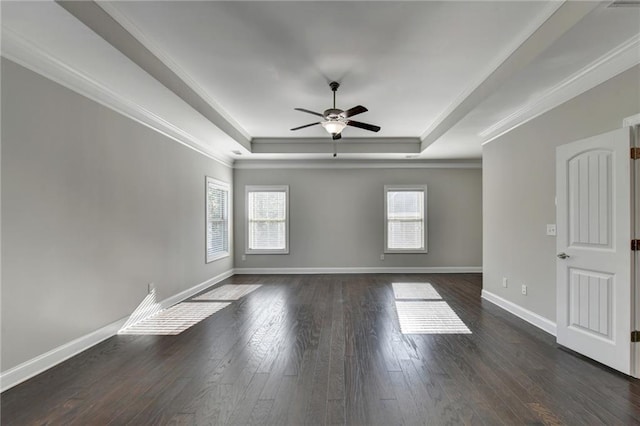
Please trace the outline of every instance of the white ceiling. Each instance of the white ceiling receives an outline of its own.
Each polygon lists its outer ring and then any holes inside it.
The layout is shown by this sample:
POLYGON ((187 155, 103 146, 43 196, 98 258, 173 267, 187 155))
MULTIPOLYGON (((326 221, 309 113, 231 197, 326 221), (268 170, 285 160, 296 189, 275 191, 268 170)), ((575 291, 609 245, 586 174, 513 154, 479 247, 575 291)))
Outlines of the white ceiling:
MULTIPOLYGON (((381 124, 380 137, 418 137, 423 134, 445 106, 451 104, 464 88, 464 82, 471 82, 508 47, 511 39, 504 34, 516 35, 546 6, 544 2, 511 3, 507 2, 444 3, 436 2, 299 2, 199 2, 195 3, 163 2, 123 2, 113 5, 202 86, 249 134, 255 137, 292 137, 289 128, 317 120, 312 116, 294 111, 295 106, 322 112, 331 105, 331 92, 327 83, 335 79, 343 84, 337 95, 338 107, 345 109, 363 103, 370 111, 359 119, 381 124)), ((318 126, 299 131, 301 136, 324 136, 323 129, 318 126)), ((350 128, 344 135, 369 136, 364 129, 350 128)))
POLYGON ((617 66, 608 65, 608 78, 640 62, 640 8, 606 8, 610 1, 582 6, 555 1, 410 2, 311 2, 127 1, 63 7, 53 2, 2 2, 3 55, 67 85, 126 114, 204 152, 225 159, 239 157, 230 151, 240 150, 243 159, 326 158, 332 144, 320 125, 291 133, 290 128, 317 121, 317 117, 292 110, 297 106, 320 112, 331 106, 330 80, 341 82, 336 105, 343 109, 362 104, 370 110, 354 119, 383 127, 378 134, 348 126, 338 149, 344 159, 403 159, 409 156, 425 159, 472 159, 481 157, 481 143, 540 112, 543 100, 552 98, 567 88, 586 75, 602 74, 606 64, 618 60, 617 66), (111 17, 121 26, 109 24, 111 17))

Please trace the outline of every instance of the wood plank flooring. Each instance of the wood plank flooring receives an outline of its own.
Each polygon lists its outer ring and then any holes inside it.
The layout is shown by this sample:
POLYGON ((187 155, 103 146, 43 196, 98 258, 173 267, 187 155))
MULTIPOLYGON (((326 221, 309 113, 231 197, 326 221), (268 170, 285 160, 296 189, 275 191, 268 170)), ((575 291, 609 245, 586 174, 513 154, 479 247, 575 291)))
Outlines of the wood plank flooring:
POLYGON ((34 378, 1 394, 1 421, 3 425, 130 425, 359 424, 400 425, 431 424, 544 424, 595 425, 640 424, 640 383, 580 356, 558 348, 553 337, 481 299, 481 276, 473 274, 346 275, 296 275, 234 276, 221 284, 259 284, 263 286, 177 336, 116 336, 34 378), (392 287, 392 283, 429 282, 469 328, 473 334, 404 335, 400 332, 392 287))

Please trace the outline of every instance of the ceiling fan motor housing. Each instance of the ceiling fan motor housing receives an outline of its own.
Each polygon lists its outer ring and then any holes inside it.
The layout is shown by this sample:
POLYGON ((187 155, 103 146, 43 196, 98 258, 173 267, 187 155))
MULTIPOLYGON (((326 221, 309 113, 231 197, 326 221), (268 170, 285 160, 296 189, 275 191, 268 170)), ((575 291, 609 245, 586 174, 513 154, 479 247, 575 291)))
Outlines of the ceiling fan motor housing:
POLYGON ((336 120, 340 118, 341 118, 341 114, 343 113, 343 110, 339 109, 331 108, 324 111, 324 117, 329 120, 336 120))

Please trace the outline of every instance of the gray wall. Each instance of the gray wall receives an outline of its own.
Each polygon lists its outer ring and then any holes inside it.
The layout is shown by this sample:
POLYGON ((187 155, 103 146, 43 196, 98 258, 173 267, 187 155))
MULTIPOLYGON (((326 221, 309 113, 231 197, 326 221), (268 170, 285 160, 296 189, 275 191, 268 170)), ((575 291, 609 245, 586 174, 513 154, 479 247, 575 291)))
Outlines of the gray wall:
POLYGON ((556 315, 555 237, 546 236, 546 224, 555 224, 555 148, 559 145, 622 127, 622 119, 640 113, 640 67, 635 67, 531 121, 483 147, 483 226, 484 232, 483 255, 484 289, 555 322, 556 315), (522 295, 520 288, 523 283, 528 286, 528 295, 522 295), (502 277, 509 278, 509 288, 502 288, 502 277))
POLYGON ((208 264, 204 263, 204 183, 206 174, 231 183, 232 170, 96 103, 11 62, 2 59, 2 189, 2 371, 129 315, 146 295, 147 283, 155 282, 160 301, 233 268, 231 257, 208 264))
POLYGON ((481 213, 481 169, 363 169, 234 169, 236 257, 236 268, 337 267, 448 267, 455 266, 472 267, 481 265, 482 224, 481 213), (290 188, 290 255, 247 255, 246 261, 241 261, 245 248, 244 196, 246 184, 287 184, 290 188), (428 254, 386 254, 384 262, 379 259, 383 252, 384 228, 383 194, 385 184, 428 184, 428 254))

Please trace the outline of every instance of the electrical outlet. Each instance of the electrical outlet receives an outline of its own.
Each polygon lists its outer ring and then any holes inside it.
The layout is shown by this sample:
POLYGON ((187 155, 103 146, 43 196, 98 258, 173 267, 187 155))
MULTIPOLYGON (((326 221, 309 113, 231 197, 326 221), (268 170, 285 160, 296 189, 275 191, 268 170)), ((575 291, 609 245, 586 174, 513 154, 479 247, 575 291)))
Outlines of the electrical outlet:
POLYGON ((505 288, 509 287, 508 286, 508 279, 505 277, 503 277, 502 282, 502 286, 505 288))
POLYGON ((546 235, 551 236, 556 236, 556 225, 554 224, 547 224, 546 227, 546 235))
POLYGON ((383 261, 384 261, 384 254, 381 254, 380 256, 380 260, 383 261))
POLYGON ((242 255, 242 261, 246 261, 246 255, 242 255))
POLYGON ((521 289, 521 291, 523 295, 527 295, 527 286, 524 284, 522 284, 521 289))
POLYGON ((151 294, 155 289, 155 285, 152 281, 151 283, 148 283, 148 294, 151 294))

